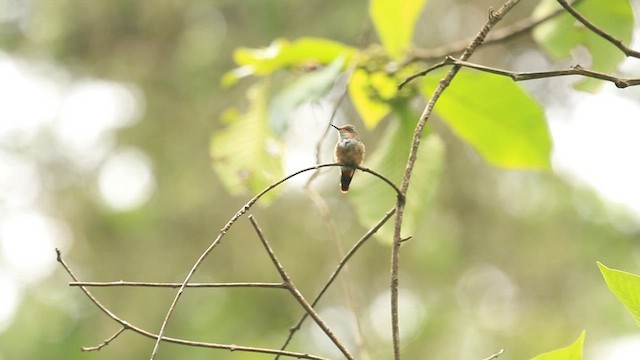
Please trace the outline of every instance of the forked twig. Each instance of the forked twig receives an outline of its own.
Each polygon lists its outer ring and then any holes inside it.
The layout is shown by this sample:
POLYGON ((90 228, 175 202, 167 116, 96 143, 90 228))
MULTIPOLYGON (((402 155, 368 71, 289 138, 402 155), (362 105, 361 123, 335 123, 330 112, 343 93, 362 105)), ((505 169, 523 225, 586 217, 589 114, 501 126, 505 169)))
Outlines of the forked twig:
MULTIPOLYGON (((378 231, 391 217, 395 212, 395 207, 389 211, 371 228, 359 239, 345 255, 329 278, 312 303, 312 306, 315 307, 328 289, 346 265, 350 258, 358 251, 360 247, 378 231)), ((295 333, 299 330, 301 326, 308 316, 309 315, 305 313, 295 325, 291 327, 289 336, 285 341, 281 348, 283 350, 287 347, 295 333)))
POLYGON ((353 360, 354 358, 349 351, 328 326, 299 291, 282 265, 277 258, 273 250, 264 235, 253 215, 249 215, 248 218, 253 226, 260 240, 281 277, 287 288, 292 295, 305 310, 306 313, 313 318, 316 323, 343 354, 348 360, 353 360))
MULTIPOLYGON (((164 333, 165 329, 186 286, 204 260, 209 254, 221 241, 226 233, 236 221, 250 209, 260 198, 273 189, 291 178, 307 171, 315 170, 326 167, 342 166, 342 164, 336 163, 328 163, 326 164, 321 164, 303 169, 293 173, 270 185, 256 195, 239 210, 220 231, 216 238, 199 257, 190 270, 182 284, 178 290, 171 304, 163 321, 151 354, 150 360, 154 359, 157 352, 164 333)), ((363 171, 374 175, 392 186, 397 193, 400 199, 402 195, 397 187, 386 177, 372 170, 358 166, 357 168, 363 171)))
MULTIPOLYGON (((80 288, 94 305, 95 305, 110 318, 121 325, 123 329, 130 330, 149 338, 182 345, 208 348, 223 349, 231 351, 243 351, 248 352, 270 354, 274 355, 316 360, 329 360, 322 357, 303 353, 264 348, 237 345, 221 344, 186 340, 177 338, 167 337, 166 336, 159 338, 159 336, 143 329, 128 322, 119 317, 111 311, 104 305, 84 286, 80 286, 80 288)), ((70 268, 63 259, 60 250, 56 248, 57 260, 69 275, 75 282, 79 282, 77 278, 70 268)), ((106 340, 100 348, 106 345, 111 341, 116 338, 119 333, 106 340)))

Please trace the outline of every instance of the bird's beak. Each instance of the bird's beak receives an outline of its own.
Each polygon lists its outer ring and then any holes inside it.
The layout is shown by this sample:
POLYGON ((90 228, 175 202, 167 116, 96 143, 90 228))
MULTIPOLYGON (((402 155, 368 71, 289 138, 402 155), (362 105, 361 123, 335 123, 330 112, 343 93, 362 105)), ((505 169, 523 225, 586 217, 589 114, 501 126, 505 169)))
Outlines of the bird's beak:
POLYGON ((338 127, 333 124, 330 124, 332 127, 338 130, 340 130, 338 127))

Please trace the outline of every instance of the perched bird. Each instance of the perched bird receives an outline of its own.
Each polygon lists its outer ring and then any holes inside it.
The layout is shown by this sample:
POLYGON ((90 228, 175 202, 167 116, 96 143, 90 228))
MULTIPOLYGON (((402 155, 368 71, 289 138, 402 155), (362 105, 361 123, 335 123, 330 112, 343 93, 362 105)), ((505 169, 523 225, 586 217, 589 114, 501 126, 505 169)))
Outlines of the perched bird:
POLYGON ((341 190, 344 194, 347 192, 355 171, 355 166, 362 164, 365 154, 365 146, 359 139, 358 135, 353 125, 348 124, 340 127, 331 124, 332 127, 336 128, 339 132, 339 139, 335 147, 335 161, 343 165, 341 168, 341 176, 340 180, 341 190))

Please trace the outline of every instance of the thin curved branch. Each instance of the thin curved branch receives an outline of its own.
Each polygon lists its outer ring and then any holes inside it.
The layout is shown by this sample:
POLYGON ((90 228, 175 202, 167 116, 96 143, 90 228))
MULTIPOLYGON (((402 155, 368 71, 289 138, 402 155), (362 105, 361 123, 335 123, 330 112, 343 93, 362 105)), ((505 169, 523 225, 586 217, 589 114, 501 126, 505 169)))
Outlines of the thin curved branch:
MULTIPOLYGON (((325 358, 308 354, 295 352, 278 350, 274 349, 234 345, 221 344, 204 342, 192 341, 177 338, 167 337, 161 337, 132 324, 122 319, 112 312, 104 305, 84 286, 80 286, 80 288, 90 300, 95 305, 110 318, 121 325, 124 329, 133 331, 141 335, 146 337, 176 344, 191 346, 209 348, 223 349, 231 351, 240 351, 269 354, 297 358, 319 360, 329 360, 325 358)), ((60 250, 56 248, 57 260, 69 275, 75 282, 79 282, 78 279, 63 259, 60 250)), ((122 329, 116 336, 123 331, 122 329)), ((109 340, 116 337, 112 336, 109 340)))
POLYGON ((600 28, 591 22, 577 11, 574 7, 565 0, 557 0, 558 3, 577 20, 594 33, 601 37, 615 46, 619 49, 628 57, 640 58, 640 52, 632 49, 624 44, 622 41, 616 38, 600 28))
MULTIPOLYGON (((401 356, 400 347, 399 319, 398 310, 399 264, 400 248, 403 242, 401 234, 405 205, 399 198, 396 207, 396 211, 393 242, 391 256, 390 284, 391 300, 391 322, 394 356, 394 360, 400 360, 401 356)), ((449 85, 460 69, 460 66, 454 66, 449 72, 447 76, 441 80, 438 87, 427 104, 416 126, 404 174, 400 188, 402 196, 405 196, 409 188, 411 177, 417 158, 418 150, 423 131, 437 101, 449 85)), ((483 44, 488 34, 499 21, 515 6, 519 3, 519 0, 509 0, 496 11, 490 10, 487 22, 461 55, 461 59, 465 61, 474 53, 477 48, 483 44)))
MULTIPOLYGON (((226 233, 236 221, 250 209, 260 198, 273 189, 285 182, 291 178, 308 171, 315 170, 326 167, 339 166, 343 166, 338 163, 329 163, 318 165, 303 169, 293 173, 270 185, 256 195, 243 206, 229 221, 220 231, 216 238, 200 256, 191 268, 173 300, 162 323, 158 336, 151 354, 150 360, 154 359, 157 352, 166 327, 170 318, 173 313, 178 302, 187 284, 195 273, 198 268, 209 254, 221 241, 226 233)), ((389 179, 378 173, 366 168, 366 172, 370 173, 381 179, 389 184, 393 184, 389 179)), ((401 196, 397 187, 393 185, 394 190, 401 196)), ((360 170, 364 171, 365 167, 360 170)))
POLYGON ((123 326, 116 332, 110 337, 99 344, 95 346, 89 347, 82 347, 81 350, 87 352, 92 351, 96 351, 102 349, 103 347, 108 345, 127 329, 128 328, 123 326))

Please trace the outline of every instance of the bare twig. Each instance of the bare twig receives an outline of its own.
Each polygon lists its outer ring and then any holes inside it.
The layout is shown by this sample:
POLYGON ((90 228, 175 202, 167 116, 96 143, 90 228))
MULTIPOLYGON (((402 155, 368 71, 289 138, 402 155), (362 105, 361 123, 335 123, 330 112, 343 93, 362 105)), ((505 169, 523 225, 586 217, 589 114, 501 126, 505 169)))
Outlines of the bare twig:
MULTIPOLYGON (((84 286, 80 286, 80 288, 94 305, 95 305, 110 318, 121 325, 125 329, 133 331, 141 335, 155 340, 159 339, 162 341, 183 345, 208 348, 223 349, 231 351, 240 351, 269 354, 297 358, 319 360, 328 360, 325 358, 308 354, 281 350, 235 345, 221 344, 205 342, 191 341, 177 338, 165 337, 159 338, 158 335, 152 333, 130 323, 122 319, 112 312, 105 306, 84 286)), ((79 282, 77 278, 63 259, 60 250, 56 248, 57 260, 69 275, 75 282, 79 282)), ((113 336, 104 343, 107 343, 116 337, 113 336)))
POLYGON ((492 360, 496 359, 501 356, 504 352, 504 349, 502 349, 500 350, 494 354, 482 360, 492 360))
POLYGON ((317 313, 309 303, 299 291, 282 265, 277 258, 273 250, 264 235, 253 215, 249 215, 248 217, 264 247, 273 263, 280 275, 287 288, 294 297, 305 310, 307 314, 313 318, 316 323, 326 334, 347 359, 354 359, 354 358, 349 351, 317 313))
MULTIPOLYGON (((105 282, 69 282, 69 286, 103 287, 125 286, 132 287, 150 287, 173 288, 178 288, 182 286, 182 283, 168 283, 146 282, 141 282, 125 281, 119 280, 121 281, 105 282)), ((192 288, 211 288, 234 287, 240 287, 245 288, 249 287, 266 288, 287 288, 283 283, 271 283, 249 282, 230 282, 228 283, 188 283, 185 287, 192 288)))
POLYGON ((429 68, 408 77, 398 86, 401 87, 418 77, 423 76, 443 66, 452 65, 470 68, 486 72, 509 77, 514 81, 525 81, 552 77, 569 76, 573 76, 578 75, 597 79, 607 81, 614 83, 616 87, 623 88, 640 85, 640 79, 622 78, 617 77, 607 74, 587 69, 579 65, 575 65, 568 69, 560 70, 533 72, 516 72, 485 66, 461 60, 448 56, 445 59, 445 60, 429 68))
POLYGON ((119 330, 110 337, 102 342, 102 343, 96 346, 88 347, 82 347, 81 350, 84 351, 95 351, 99 350, 105 346, 106 346, 115 339, 128 328, 122 326, 119 330))
MULTIPOLYGON (((178 290, 167 312, 163 321, 155 344, 150 357, 150 360, 154 359, 158 349, 166 327, 186 286, 204 260, 209 254, 221 241, 226 233, 236 221, 250 209, 260 198, 273 189, 291 178, 307 171, 315 170, 326 167, 339 166, 343 166, 338 163, 329 163, 325 164, 321 164, 297 171, 268 186, 250 200, 234 215, 220 231, 217 237, 199 257, 191 268, 182 284, 178 290)), ((370 173, 391 185, 398 192, 398 188, 388 179, 382 175, 375 172, 369 169, 358 167, 358 169, 370 173)))
POLYGON ((609 42, 615 46, 623 52, 626 56, 631 57, 640 58, 640 52, 634 50, 625 45, 622 41, 609 34, 591 22, 577 11, 574 7, 565 0, 557 0, 558 3, 577 20, 590 30, 596 34, 609 42))
MULTIPOLYGON (((529 31, 535 27, 559 15, 564 13, 564 9, 558 9, 543 17, 537 19, 532 16, 492 32, 484 41, 484 45, 496 44, 510 39, 523 34, 529 31)), ((464 51, 474 38, 469 38, 432 49, 417 49, 398 67, 400 68, 417 61, 431 61, 440 59, 448 55, 464 51)), ((572 1, 572 5, 579 4, 582 0, 572 1)))
MULTIPOLYGON (((345 255, 327 281, 312 303, 314 308, 337 277, 341 271, 346 265, 349 260, 365 242, 373 236, 391 217, 395 212, 395 207, 389 211, 370 229, 359 239, 345 255)), ((300 328, 303 323, 308 316, 309 315, 305 313, 295 325, 291 327, 289 336, 288 337, 281 348, 283 350, 288 346, 293 336, 300 328)))
MULTIPOLYGON (((392 332, 394 356, 394 360, 400 360, 401 356, 400 347, 398 304, 399 264, 400 249, 402 242, 401 232, 405 207, 405 203, 399 196, 396 206, 395 223, 391 259, 390 281, 391 303, 392 332)), ((431 114, 435 104, 460 69, 460 66, 454 66, 445 78, 441 80, 438 87, 429 101, 426 106, 415 129, 410 151, 400 189, 402 197, 406 196, 417 157, 418 150, 425 125, 431 114)), ((463 61, 466 61, 484 41, 491 30, 513 7, 519 3, 519 0, 509 0, 496 11, 490 9, 488 20, 481 30, 460 56, 463 61)))

